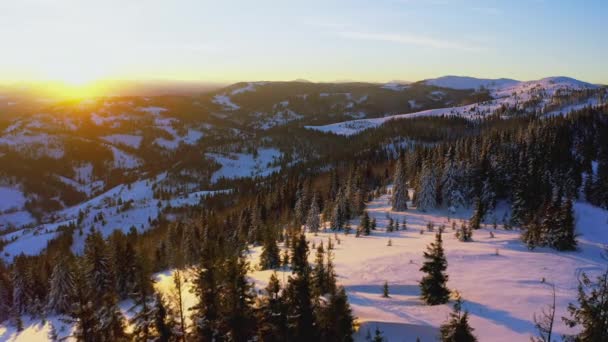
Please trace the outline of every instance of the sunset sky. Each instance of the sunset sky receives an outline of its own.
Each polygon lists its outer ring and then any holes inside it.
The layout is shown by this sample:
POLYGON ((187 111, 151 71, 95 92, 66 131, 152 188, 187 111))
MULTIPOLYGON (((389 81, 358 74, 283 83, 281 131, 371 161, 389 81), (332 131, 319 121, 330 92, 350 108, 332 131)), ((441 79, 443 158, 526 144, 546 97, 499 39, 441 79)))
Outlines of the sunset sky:
POLYGON ((76 84, 102 79, 138 79, 199 80, 213 82, 228 82, 246 80, 287 80, 303 78, 315 81, 355 80, 362 81, 417 80, 445 75, 464 75, 482 77, 506 77, 526 80, 557 75, 564 75, 598 83, 608 83, 608 39, 607 34, 608 0, 514 0, 510 1, 446 0, 316 0, 298 1, 116 0, 2 0, 0 4, 0 81, 58 80, 76 84))

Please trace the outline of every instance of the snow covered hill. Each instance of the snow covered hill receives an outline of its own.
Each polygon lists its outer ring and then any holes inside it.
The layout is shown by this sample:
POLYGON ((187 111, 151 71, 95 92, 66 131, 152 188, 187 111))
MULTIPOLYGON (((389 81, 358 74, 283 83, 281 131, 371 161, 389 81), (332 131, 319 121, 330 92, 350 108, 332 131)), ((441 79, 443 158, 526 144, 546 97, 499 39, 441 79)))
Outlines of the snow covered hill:
POLYGON ((425 84, 443 88, 460 89, 478 89, 482 88, 491 89, 502 88, 510 86, 514 86, 522 82, 516 80, 504 78, 496 79, 484 79, 462 76, 445 76, 433 79, 430 79, 423 81, 425 84))
POLYGON ((539 112, 545 115, 565 114, 571 111, 590 106, 596 106, 608 102, 608 96, 604 90, 595 85, 566 77, 550 77, 535 81, 522 82, 506 79, 492 80, 447 76, 448 77, 425 81, 433 85, 457 89, 477 88, 482 86, 489 90, 493 100, 463 106, 447 107, 387 116, 380 118, 353 120, 341 122, 320 126, 307 126, 305 128, 347 136, 357 134, 370 128, 378 127, 389 120, 436 116, 456 116, 468 119, 479 119, 498 112, 503 115, 513 112, 535 113, 539 112))

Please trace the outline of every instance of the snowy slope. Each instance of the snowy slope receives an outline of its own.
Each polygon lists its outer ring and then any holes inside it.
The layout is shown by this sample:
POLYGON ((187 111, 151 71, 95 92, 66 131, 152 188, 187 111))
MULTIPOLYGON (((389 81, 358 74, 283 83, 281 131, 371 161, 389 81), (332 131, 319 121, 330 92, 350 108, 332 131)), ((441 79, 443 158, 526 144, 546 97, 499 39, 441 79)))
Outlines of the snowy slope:
POLYGON ((258 149, 257 156, 245 153, 231 153, 227 154, 211 153, 207 153, 206 156, 211 158, 221 165, 221 168, 212 175, 211 181, 216 182, 222 178, 231 179, 249 177, 267 176, 281 169, 270 165, 283 155, 279 150, 272 148, 258 149))

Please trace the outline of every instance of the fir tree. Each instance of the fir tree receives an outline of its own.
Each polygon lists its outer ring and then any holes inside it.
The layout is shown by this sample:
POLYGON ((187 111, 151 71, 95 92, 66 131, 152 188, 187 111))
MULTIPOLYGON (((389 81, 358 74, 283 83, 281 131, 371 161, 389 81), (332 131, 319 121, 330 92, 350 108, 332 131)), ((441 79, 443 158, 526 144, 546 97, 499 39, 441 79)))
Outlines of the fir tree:
POLYGON ((608 270, 599 276, 594 283, 584 272, 581 276, 578 287, 578 306, 571 303, 568 307, 570 318, 563 318, 563 320, 569 327, 577 327, 581 330, 575 337, 575 341, 608 341, 608 270))
POLYGON ((436 194, 437 196, 436 178, 434 170, 430 162, 426 160, 423 165, 422 170, 420 174, 419 187, 418 191, 416 195, 416 203, 419 210, 425 211, 436 207, 436 194))
POLYGON ((420 270, 427 274, 420 280, 421 295, 422 299, 429 305, 445 304, 448 301, 450 292, 446 286, 448 276, 445 272, 447 268, 447 261, 444 254, 441 233, 436 234, 435 242, 429 245, 426 252, 424 252, 424 257, 426 260, 420 270))
POLYGON ((65 314, 69 312, 73 302, 75 288, 74 279, 74 274, 71 261, 69 257, 60 257, 56 262, 51 276, 47 307, 48 312, 60 314, 65 314))
POLYGON ((386 298, 390 297, 389 293, 389 289, 388 282, 385 281, 385 282, 382 288, 382 297, 386 298))
POLYGON ((275 238, 270 230, 266 235, 260 257, 260 265, 263 270, 270 269, 275 269, 279 267, 281 262, 280 259, 280 251, 275 238))
POLYGON ((275 271, 271 276, 268 284, 265 289, 265 296, 262 297, 259 305, 258 316, 258 335, 260 340, 263 341, 275 342, 284 341, 287 337, 286 324, 286 309, 285 304, 281 295, 281 287, 275 271))
POLYGON ((448 342, 473 342, 477 341, 476 337, 472 333, 474 329, 470 327, 468 320, 468 311, 462 311, 462 299, 458 296, 453 308, 453 310, 450 314, 449 319, 445 324, 441 325, 440 329, 441 341, 448 342))
POLYGON ((364 211, 363 215, 362 216, 358 230, 359 231, 363 232, 364 235, 370 235, 371 231, 371 224, 369 215, 367 211, 364 211))
POLYGON ((220 335, 232 341, 247 341, 252 339, 255 334, 255 319, 253 311, 253 303, 255 300, 255 293, 252 286, 247 279, 247 273, 249 268, 249 264, 244 256, 240 255, 229 259, 225 268, 227 271, 226 278, 222 287, 220 323, 220 335))
POLYGON ((173 328, 174 329, 176 322, 172 318, 168 311, 163 298, 160 293, 156 293, 154 298, 153 315, 153 322, 154 326, 155 336, 152 340, 155 342, 167 342, 174 340, 173 328))
POLYGON ((310 207, 306 221, 306 226, 309 232, 313 233, 317 233, 319 230, 321 222, 320 221, 320 212, 317 200, 316 193, 312 199, 310 207))
POLYGON ((304 235, 300 235, 300 238, 294 242, 294 246, 292 258, 292 265, 294 275, 289 277, 288 284, 285 296, 288 309, 288 319, 289 335, 293 341, 310 341, 315 339, 318 335, 315 323, 312 296, 312 292, 310 287, 311 281, 311 271, 308 262, 308 246, 304 235))
POLYGON ((353 341, 352 336, 354 332, 354 318, 348 300, 346 293, 343 287, 339 287, 335 293, 329 296, 329 300, 326 306, 321 308, 319 316, 320 336, 320 341, 332 341, 349 342, 353 341))
POLYGON ((315 261, 315 265, 312 274, 313 293, 317 296, 322 296, 328 292, 327 285, 327 274, 325 264, 325 252, 322 241, 317 248, 316 252, 315 261))
POLYGON ((400 156, 397 160, 397 164, 394 175, 393 180, 393 189, 391 201, 392 205, 392 210, 397 211, 402 211, 407 209, 407 202, 409 198, 404 160, 403 156, 400 156))

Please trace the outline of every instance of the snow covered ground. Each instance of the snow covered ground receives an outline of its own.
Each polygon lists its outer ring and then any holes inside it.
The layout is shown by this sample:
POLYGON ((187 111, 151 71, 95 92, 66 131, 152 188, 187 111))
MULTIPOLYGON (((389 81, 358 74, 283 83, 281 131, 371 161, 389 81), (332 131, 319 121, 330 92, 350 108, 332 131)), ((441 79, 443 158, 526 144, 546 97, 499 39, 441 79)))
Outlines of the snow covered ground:
POLYGON ((212 175, 211 181, 216 182, 222 178, 230 179, 248 177, 267 176, 276 171, 280 171, 278 167, 270 167, 272 163, 283 155, 279 150, 272 148, 258 149, 257 156, 245 153, 232 153, 228 154, 208 153, 205 155, 212 158, 221 165, 221 168, 212 175))
MULTIPOLYGON (((355 336, 355 341, 364 341, 368 330, 373 333, 377 326, 390 342, 413 341, 418 337, 423 341, 435 341, 439 325, 445 321, 452 305, 426 306, 419 298, 418 281, 423 277, 419 269, 423 260, 422 254, 428 244, 434 240, 434 233, 426 231, 427 222, 433 222, 436 230, 442 225, 447 226, 443 238, 448 264, 448 287, 459 292, 464 299, 464 308, 469 311, 474 332, 480 341, 527 341, 534 332, 533 314, 551 302, 551 284, 556 286, 557 315, 555 330, 559 335, 573 332, 562 323, 560 317, 567 315, 566 306, 576 298, 577 278, 583 271, 593 276, 605 270, 606 262, 601 256, 604 247, 608 242, 608 212, 579 201, 575 207, 580 250, 575 252, 558 252, 543 248, 530 251, 519 241, 519 231, 505 231, 499 223, 496 230, 489 225, 474 232, 473 242, 459 242, 451 228, 451 220, 459 223, 471 215, 469 210, 461 210, 448 219, 446 210, 421 212, 413 208, 403 212, 390 211, 389 195, 384 195, 368 204, 367 212, 378 221, 378 229, 368 236, 336 234, 330 231, 308 236, 310 242, 318 245, 322 240, 325 244, 330 237, 334 243, 335 263, 339 283, 345 287, 360 327, 355 336), (386 232, 388 216, 400 222, 407 219, 407 231, 386 232), (389 284, 390 298, 381 297, 381 286, 386 280, 389 284), (390 238, 393 246, 386 246, 390 238)), ((0 340, 15 341, 46 341, 49 326, 37 321, 25 320, 24 332, 17 334, 13 327, 0 325, 0 340)), ((255 270, 261 251, 260 247, 252 248, 249 257, 254 270, 249 274, 257 289, 263 289, 272 272, 255 270)), ((171 270, 156 275, 156 289, 167 294, 172 288, 171 270)), ((186 281, 183 293, 186 307, 194 306, 196 299, 189 290, 191 283, 186 281)), ((492 222, 494 214, 500 221, 507 208, 502 203, 488 221, 492 222)), ((279 270, 278 277, 285 285, 290 270, 279 270)), ((50 321, 60 328, 58 317, 51 317, 50 321)), ((314 251, 310 251, 310 262, 314 257, 314 251)), ((121 308, 127 308, 129 303, 122 303, 121 308)), ((186 270, 185 279, 191 279, 186 270)))

